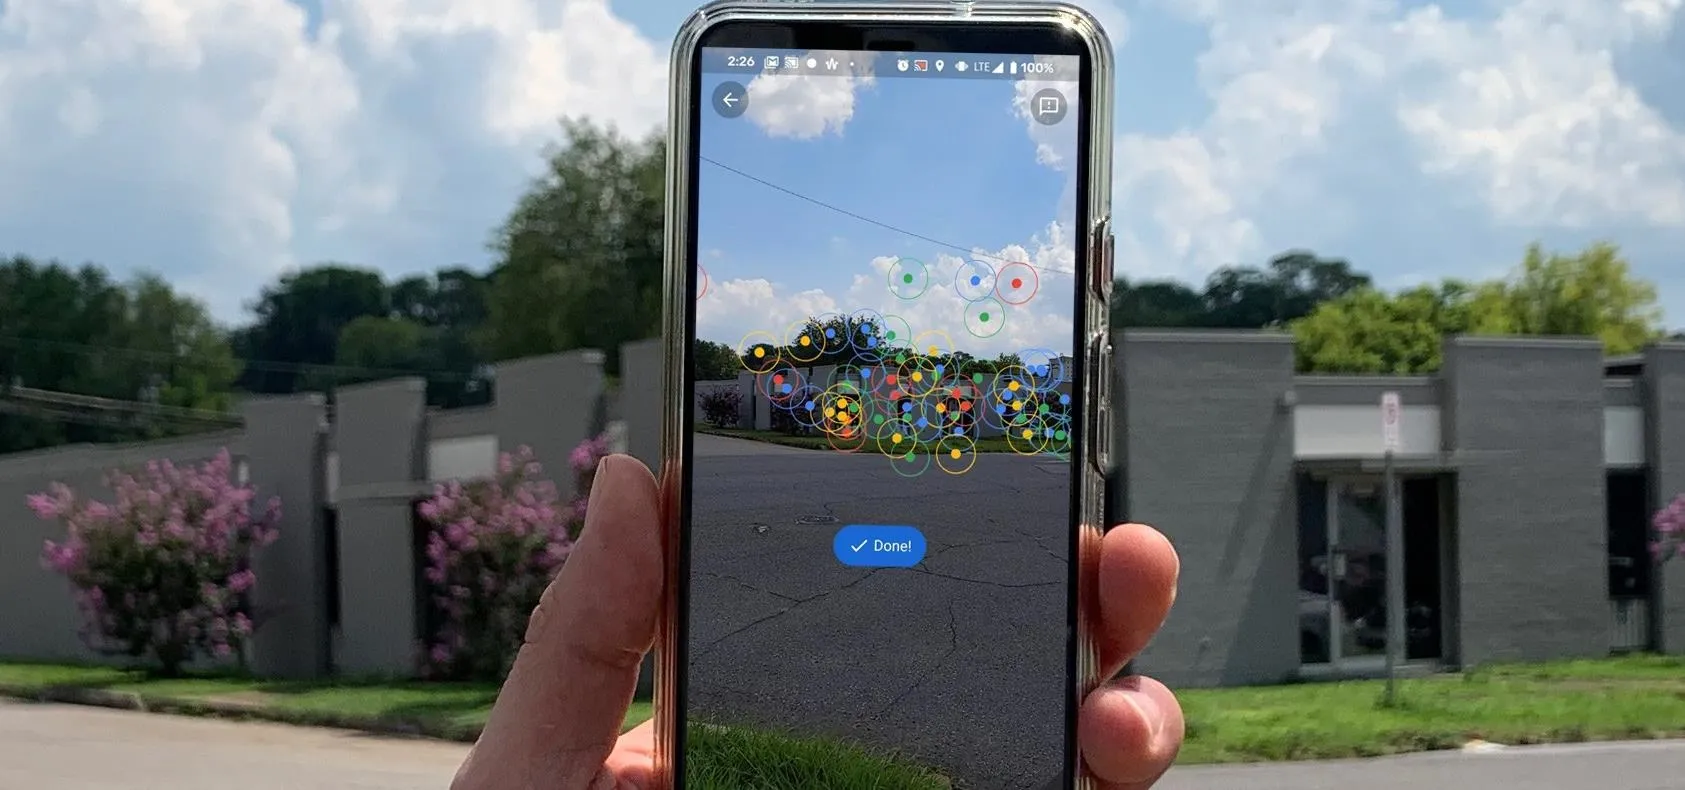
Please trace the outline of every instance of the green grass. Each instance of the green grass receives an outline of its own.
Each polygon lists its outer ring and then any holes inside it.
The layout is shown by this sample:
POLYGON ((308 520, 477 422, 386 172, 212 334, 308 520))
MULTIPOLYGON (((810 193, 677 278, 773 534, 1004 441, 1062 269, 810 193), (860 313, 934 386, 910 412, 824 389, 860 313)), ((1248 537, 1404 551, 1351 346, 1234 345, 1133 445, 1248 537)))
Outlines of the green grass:
POLYGON ((1189 724, 1181 763, 1204 763, 1349 758, 1459 747, 1472 740, 1524 744, 1685 737, 1685 657, 1632 656, 1611 659, 1488 667, 1466 673, 1400 681, 1397 705, 1383 706, 1383 681, 1362 681, 1186 691, 1179 693, 1189 724))
MULTIPOLYGON (((112 668, 0 662, 0 691, 13 696, 35 696, 56 688, 137 695, 148 709, 185 713, 236 716, 298 724, 409 731, 450 740, 472 740, 482 727, 499 690, 492 684, 370 680, 281 681, 222 676, 198 676, 170 679, 150 677, 143 673, 112 668)), ((652 716, 650 702, 634 702, 624 725, 627 730, 652 716)))
MULTIPOLYGON (((697 432, 706 434, 768 443, 783 446, 804 449, 835 451, 837 446, 850 446, 840 441, 836 447, 823 435, 792 435, 774 431, 730 428, 724 429, 707 426, 697 426, 697 432)), ((1012 453, 1016 452, 1004 437, 987 437, 974 440, 975 451, 979 453, 1012 453)))
MULTIPOLYGON (((1187 690, 1180 693, 1188 724, 1182 764, 1348 758, 1458 747, 1473 739, 1518 744, 1685 737, 1685 657, 1633 656, 1609 659, 1488 667, 1462 674, 1399 681, 1398 704, 1382 705, 1382 681, 1306 683, 1267 687, 1187 690)), ((288 682, 229 677, 153 678, 119 669, 0 662, 0 693, 29 697, 57 687, 137 694, 151 710, 249 717, 294 723, 405 731, 458 740, 472 739, 498 693, 491 685, 382 681, 288 682)), ((814 787, 922 790, 948 787, 945 779, 911 763, 830 742, 738 729, 692 727, 689 773, 694 787, 724 790, 779 790, 814 787)), ((636 703, 624 723, 628 729, 651 716, 649 703, 636 703)))
POLYGON ((828 741, 738 728, 692 725, 686 735, 685 786, 699 790, 808 790, 815 787, 831 790, 947 790, 952 785, 943 777, 907 761, 828 741))

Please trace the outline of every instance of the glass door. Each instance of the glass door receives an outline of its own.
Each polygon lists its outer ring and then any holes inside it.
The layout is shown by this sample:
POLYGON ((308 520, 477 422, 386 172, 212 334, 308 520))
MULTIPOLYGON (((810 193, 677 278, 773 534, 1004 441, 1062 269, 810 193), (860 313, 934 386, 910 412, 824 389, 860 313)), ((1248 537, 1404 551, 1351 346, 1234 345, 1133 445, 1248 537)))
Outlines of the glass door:
POLYGON ((1368 476, 1330 479, 1327 491, 1327 537, 1329 661, 1337 671, 1366 672, 1385 666, 1387 606, 1386 585, 1386 499, 1382 479, 1368 476))

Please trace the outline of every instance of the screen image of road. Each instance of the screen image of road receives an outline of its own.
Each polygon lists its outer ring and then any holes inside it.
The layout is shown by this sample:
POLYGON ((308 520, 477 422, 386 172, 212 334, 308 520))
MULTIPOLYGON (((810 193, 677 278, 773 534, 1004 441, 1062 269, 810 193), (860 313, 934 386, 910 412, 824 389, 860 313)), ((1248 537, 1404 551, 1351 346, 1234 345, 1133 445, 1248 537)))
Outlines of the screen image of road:
POLYGON ((1080 62, 1074 57, 704 49, 696 168, 694 410, 689 494, 684 786, 693 790, 784 790, 789 766, 821 764, 830 787, 1052 790, 1064 777, 1073 441, 1080 62))

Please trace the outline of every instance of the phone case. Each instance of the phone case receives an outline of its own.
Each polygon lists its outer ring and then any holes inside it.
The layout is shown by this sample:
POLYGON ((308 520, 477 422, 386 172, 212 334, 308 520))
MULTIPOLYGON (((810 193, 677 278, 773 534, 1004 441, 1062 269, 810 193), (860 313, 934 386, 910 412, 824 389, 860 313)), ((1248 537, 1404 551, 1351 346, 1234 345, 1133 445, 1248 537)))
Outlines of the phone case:
MULTIPOLYGON (((1085 41, 1092 67, 1089 101, 1087 216, 1085 308, 1082 348, 1077 349, 1083 370, 1079 457, 1072 460, 1079 497, 1076 541, 1078 630, 1076 703, 1103 682, 1090 626, 1098 615, 1094 575, 1100 542, 1105 530, 1106 481, 1110 470, 1112 354, 1108 320, 1113 277, 1113 240, 1111 228, 1111 174, 1114 65, 1112 44, 1096 18, 1073 3, 1012 0, 903 0, 899 2, 780 0, 714 0, 694 12, 676 33, 671 59, 666 205, 663 334, 668 363, 663 372, 662 485, 666 598, 655 645, 656 787, 675 788, 672 758, 676 744, 678 669, 673 648, 684 636, 678 629, 679 586, 683 463, 687 454, 685 376, 690 362, 687 317, 691 270, 688 259, 690 156, 678 155, 692 145, 688 111, 695 98, 690 69, 704 33, 717 24, 738 21, 945 23, 964 21, 980 24, 1062 24, 1085 41)), ((1073 749, 1077 790, 1094 788, 1073 749)))

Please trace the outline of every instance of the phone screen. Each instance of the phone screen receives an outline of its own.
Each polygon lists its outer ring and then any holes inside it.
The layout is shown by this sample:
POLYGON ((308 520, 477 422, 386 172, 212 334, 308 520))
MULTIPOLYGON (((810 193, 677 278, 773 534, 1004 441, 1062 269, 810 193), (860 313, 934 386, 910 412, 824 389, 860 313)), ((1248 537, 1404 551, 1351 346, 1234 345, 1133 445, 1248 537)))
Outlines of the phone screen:
POLYGON ((1063 55, 703 48, 695 124, 694 333, 682 607, 680 776, 688 789, 961 788, 1036 790, 1068 785, 1074 638, 1072 547, 1075 345, 1080 318, 1081 57, 1063 55))

